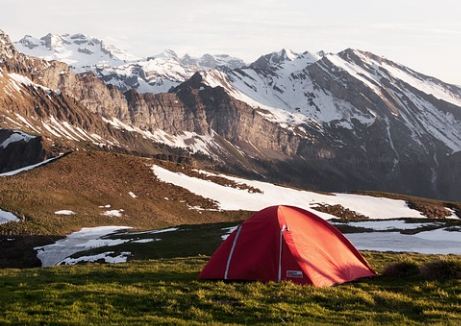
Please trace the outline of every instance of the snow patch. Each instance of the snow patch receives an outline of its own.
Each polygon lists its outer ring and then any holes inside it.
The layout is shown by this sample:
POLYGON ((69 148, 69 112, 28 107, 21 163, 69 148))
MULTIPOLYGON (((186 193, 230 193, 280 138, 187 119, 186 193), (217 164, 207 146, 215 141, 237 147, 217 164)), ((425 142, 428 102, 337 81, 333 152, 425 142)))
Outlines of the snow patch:
POLYGON ((102 215, 110 217, 122 217, 123 215, 124 210, 123 209, 120 209, 116 210, 110 210, 106 211, 101 214, 102 215))
POLYGON ((332 224, 337 225, 346 225, 350 226, 370 229, 378 231, 391 230, 400 230, 417 229, 423 227, 433 226, 435 227, 443 225, 443 223, 409 223, 404 220, 383 220, 379 221, 368 221, 346 222, 348 223, 342 222, 337 222, 332 224))
POLYGON ((144 130, 124 123, 115 118, 110 119, 102 118, 104 122, 108 123, 115 128, 137 133, 141 135, 146 139, 159 143, 165 144, 171 147, 186 149, 193 153, 197 153, 199 152, 213 157, 212 149, 218 147, 212 135, 200 135, 194 132, 186 131, 182 131, 174 135, 168 133, 161 129, 157 129, 153 131, 144 130))
MULTIPOLYGON (((221 210, 241 210, 258 211, 266 207, 274 205, 290 205, 300 207, 312 211, 318 203, 330 205, 340 204, 344 207, 373 219, 418 218, 426 217, 418 211, 409 208, 405 201, 392 199, 361 195, 345 194, 338 193, 329 195, 283 187, 269 183, 215 174, 238 183, 243 183, 261 190, 263 193, 249 193, 248 191, 224 186, 205 180, 170 171, 154 164, 152 168, 154 173, 161 181, 174 184, 188 190, 193 193, 217 201, 221 210)), ((336 218, 332 215, 316 211, 315 213, 325 219, 336 218)))
POLYGON ((397 232, 377 232, 355 233, 343 234, 360 250, 390 251, 397 252, 415 252, 427 254, 461 254, 461 232, 450 232, 443 229, 437 229, 435 230, 422 232, 412 235, 408 235, 397 232))
POLYGON ((52 266, 57 264, 75 253, 82 251, 100 247, 113 246, 121 244, 130 241, 129 239, 105 239, 104 237, 106 236, 122 230, 130 229, 132 227, 124 226, 99 226, 101 227, 83 228, 79 231, 70 234, 65 238, 57 241, 53 244, 33 248, 37 251, 37 258, 39 258, 43 267, 52 266))
POLYGON ((69 216, 77 214, 73 211, 69 210, 59 210, 54 212, 55 215, 64 215, 69 216))
POLYGON ((133 198, 134 199, 138 198, 137 197, 137 195, 130 191, 129 193, 128 191, 129 196, 133 198))
POLYGON ((22 86, 32 86, 36 88, 39 88, 46 91, 51 92, 51 89, 35 83, 31 81, 28 77, 15 73, 9 73, 9 77, 10 77, 13 83, 14 88, 18 91, 20 91, 22 86))
POLYGON ((5 211, 4 211, 0 209, 0 224, 4 224, 10 222, 18 222, 19 220, 19 219, 15 214, 5 211))
POLYGON ((152 238, 147 238, 145 239, 141 239, 132 241, 132 243, 148 243, 158 241, 160 241, 160 239, 152 238))
POLYGON ((132 235, 147 234, 157 234, 162 233, 173 232, 179 230, 179 228, 175 227, 170 227, 172 228, 167 228, 156 230, 143 231, 139 232, 131 233, 132 235))
POLYGON ((73 258, 69 257, 61 261, 58 265, 73 265, 84 262, 92 262, 103 261, 106 263, 114 264, 119 263, 123 263, 127 261, 128 256, 130 256, 132 252, 122 252, 116 256, 111 256, 115 253, 111 251, 95 255, 87 256, 82 256, 77 258, 73 258))
POLYGON ((221 239, 224 240, 226 240, 229 236, 230 234, 236 230, 238 226, 234 226, 230 227, 227 227, 220 229, 223 230, 225 233, 221 235, 221 239))
POLYGON ((26 143, 35 138, 35 137, 23 132, 19 131, 15 131, 14 133, 9 136, 9 137, 0 144, 0 148, 7 148, 10 144, 18 142, 26 142, 26 143))

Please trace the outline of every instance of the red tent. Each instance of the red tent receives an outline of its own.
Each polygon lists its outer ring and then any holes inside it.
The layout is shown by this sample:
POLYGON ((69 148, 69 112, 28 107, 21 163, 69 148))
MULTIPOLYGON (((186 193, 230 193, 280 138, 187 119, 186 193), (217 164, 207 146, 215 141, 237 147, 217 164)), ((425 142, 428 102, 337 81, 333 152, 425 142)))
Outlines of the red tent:
POLYGON ((300 208, 288 206, 272 206, 257 212, 239 226, 218 248, 200 274, 199 278, 203 279, 234 280, 250 280, 266 282, 288 280, 302 284, 309 284, 320 287, 333 285, 376 275, 372 268, 353 245, 343 236, 341 232, 318 216, 300 208))

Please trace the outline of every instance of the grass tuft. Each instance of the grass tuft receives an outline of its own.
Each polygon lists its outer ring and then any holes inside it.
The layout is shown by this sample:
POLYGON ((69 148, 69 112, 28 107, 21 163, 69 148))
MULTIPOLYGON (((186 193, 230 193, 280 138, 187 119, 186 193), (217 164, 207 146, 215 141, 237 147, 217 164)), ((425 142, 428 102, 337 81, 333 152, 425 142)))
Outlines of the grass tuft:
POLYGON ((405 277, 412 277, 416 276, 420 274, 420 270, 418 265, 416 262, 408 260, 409 261, 403 261, 389 264, 384 270, 382 274, 385 276, 392 277, 400 278, 405 277))
POLYGON ((421 267, 421 272, 422 276, 426 279, 433 280, 442 280, 457 279, 461 279, 461 262, 454 260, 447 259, 445 260, 440 260, 432 262, 428 262, 421 267))

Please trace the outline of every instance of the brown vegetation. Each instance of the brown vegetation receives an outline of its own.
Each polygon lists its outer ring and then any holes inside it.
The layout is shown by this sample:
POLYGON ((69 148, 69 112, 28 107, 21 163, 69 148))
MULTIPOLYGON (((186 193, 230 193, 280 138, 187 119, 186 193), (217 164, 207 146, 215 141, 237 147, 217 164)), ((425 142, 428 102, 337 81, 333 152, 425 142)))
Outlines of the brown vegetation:
POLYGON ((330 214, 335 216, 341 219, 342 220, 350 221, 361 220, 365 220, 369 219, 369 217, 356 212, 342 206, 342 205, 338 204, 334 205, 322 204, 318 203, 317 206, 313 207, 312 208, 318 211, 330 214))
POLYGON ((189 165, 180 164, 176 164, 171 162, 161 162, 159 165, 163 166, 169 169, 169 170, 182 173, 192 177, 200 178, 201 179, 210 181, 214 183, 222 185, 222 186, 236 188, 234 189, 246 190, 250 193, 262 193, 262 191, 255 187, 248 185, 244 183, 238 183, 234 181, 224 177, 220 176, 207 174, 203 173, 189 165))
POLYGON ((420 273, 419 267, 417 263, 413 261, 400 261, 402 262, 393 263, 386 266, 382 273, 385 276, 400 278, 401 277, 407 277, 419 275, 420 273))
POLYGON ((420 201, 408 201, 407 204, 409 208, 414 209, 419 211, 429 218, 434 219, 442 219, 447 217, 451 215, 451 214, 452 213, 442 206, 439 206, 434 204, 430 204, 420 201))
POLYGON ((413 277, 421 277, 428 280, 436 280, 443 281, 453 279, 461 279, 461 261, 458 259, 448 258, 446 259, 432 260, 419 263, 413 260, 405 260, 387 265, 383 270, 382 275, 384 276, 396 278, 413 277))
POLYGON ((192 206, 215 210, 219 207, 215 202, 191 193, 185 189, 158 181, 149 166, 160 161, 126 155, 95 151, 78 151, 45 166, 13 177, 3 177, 0 186, 0 208, 24 217, 24 222, 0 225, 0 234, 7 235, 29 234, 40 235, 60 235, 77 230, 83 226, 112 225, 126 225, 138 228, 149 228, 187 223, 215 222, 228 220, 241 219, 241 212, 198 211, 191 208, 192 206), (103 211, 124 209, 122 217, 102 216, 103 211), (70 216, 54 215, 55 210, 73 210, 77 214, 70 216), (138 197, 133 199, 128 192, 132 192, 138 197), (110 208, 98 207, 111 204, 110 208))
POLYGON ((440 260, 427 263, 421 267, 421 274, 424 278, 434 280, 460 279, 461 279, 461 262, 456 260, 440 260))

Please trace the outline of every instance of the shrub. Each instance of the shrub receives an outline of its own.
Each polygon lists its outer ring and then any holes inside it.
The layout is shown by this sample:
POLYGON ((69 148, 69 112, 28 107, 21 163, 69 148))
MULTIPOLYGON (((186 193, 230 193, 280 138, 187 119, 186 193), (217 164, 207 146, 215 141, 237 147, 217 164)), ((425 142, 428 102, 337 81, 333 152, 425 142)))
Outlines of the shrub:
POLYGON ((409 208, 417 210, 429 218, 434 219, 443 219, 451 215, 452 213, 443 206, 439 204, 427 203, 419 201, 408 201, 407 204, 409 208))
POLYGON ((421 268, 421 273, 424 278, 434 280, 460 279, 461 279, 461 262, 453 260, 440 260, 438 261, 431 262, 424 264, 421 268))
POLYGON ((342 220, 347 221, 358 221, 365 220, 369 219, 369 217, 356 212, 344 207, 343 206, 339 204, 333 205, 322 204, 318 203, 315 207, 311 207, 314 209, 318 211, 330 214, 338 217, 342 220))
POLYGON ((401 261, 403 262, 393 263, 387 266, 384 270, 382 274, 385 276, 396 277, 409 277, 416 276, 420 274, 420 270, 418 264, 412 261, 401 261))

